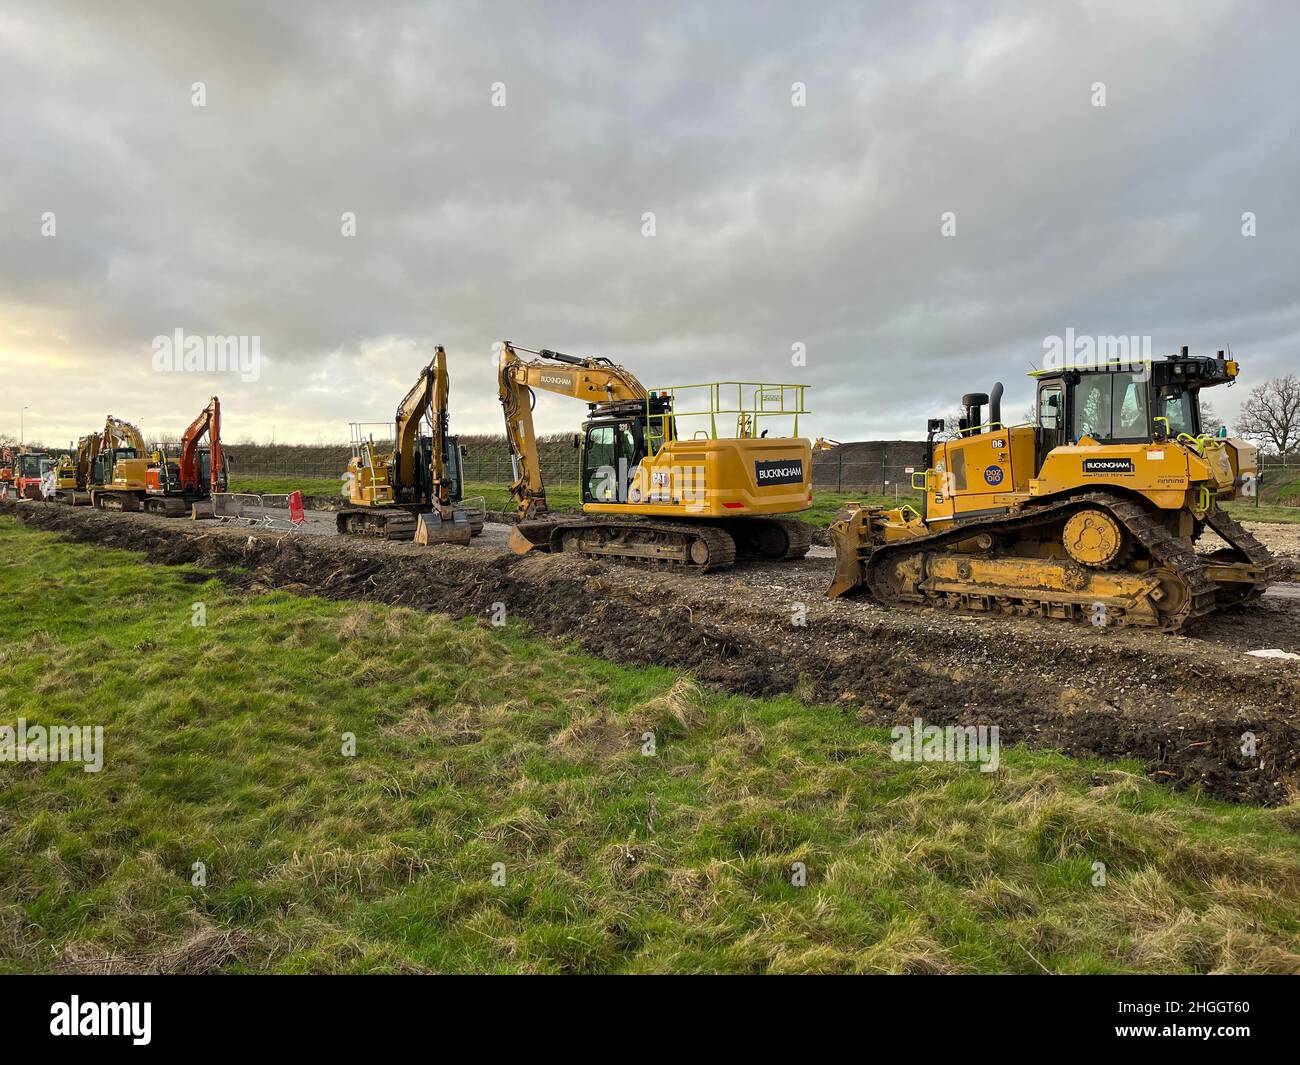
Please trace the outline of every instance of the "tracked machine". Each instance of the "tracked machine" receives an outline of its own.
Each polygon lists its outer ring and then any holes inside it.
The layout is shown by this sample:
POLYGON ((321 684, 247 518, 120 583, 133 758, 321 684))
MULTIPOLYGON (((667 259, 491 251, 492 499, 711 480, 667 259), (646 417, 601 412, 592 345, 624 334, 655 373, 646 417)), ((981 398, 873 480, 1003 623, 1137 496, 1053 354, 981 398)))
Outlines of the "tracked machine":
POLYGON ((968 613, 1038 616, 1177 632, 1192 618, 1260 596, 1277 570, 1269 552, 1220 506, 1223 502, 1254 493, 1258 473, 1256 449, 1242 440, 1203 434, 1199 401, 1201 389, 1234 382, 1239 366, 1220 351, 1217 357, 1190 356, 1184 347, 1180 354, 1148 362, 1066 367, 1037 372, 1037 424, 1006 427, 1001 415, 1002 384, 995 384, 991 394, 968 394, 955 436, 936 442, 944 419, 929 422, 927 470, 916 475, 915 487, 924 491, 923 510, 849 506, 829 530, 836 550, 836 574, 827 594, 833 598, 864 589, 884 604, 915 604, 968 613), (1198 553, 1195 544, 1207 528, 1227 545, 1211 554, 1198 553))
POLYGON ((436 346, 433 358, 396 409, 393 450, 380 450, 360 422, 353 425, 352 456, 345 479, 349 507, 338 512, 336 521, 339 534, 409 541, 419 537, 421 543, 467 544, 482 531, 485 518, 484 507, 463 504, 462 452, 457 437, 449 434, 449 381, 444 347, 436 346))
POLYGON ((92 473, 103 437, 103 433, 93 433, 80 438, 74 451, 61 457, 55 467, 55 502, 71 505, 91 505, 90 485, 92 473))
MULTIPOLYGON (((141 432, 131 423, 109 416, 96 444, 88 448, 88 485, 91 504, 98 509, 140 511, 167 516, 182 516, 190 511, 192 505, 226 489, 228 472, 220 435, 221 410, 219 398, 214 396, 183 434, 178 455, 170 455, 162 448, 148 454, 141 432)), ((78 448, 78 465, 84 454, 78 448)))
POLYGON ((512 550, 574 553, 624 561, 664 563, 707 572, 731 566, 738 558, 779 561, 803 558, 811 543, 811 527, 793 515, 811 506, 811 447, 807 438, 767 436, 762 419, 793 416, 796 434, 805 386, 732 382, 650 391, 629 371, 607 359, 518 347, 507 341, 501 347, 499 386, 514 474, 511 487, 520 520, 511 533, 512 550), (589 414, 573 444, 580 450, 582 517, 555 516, 549 512, 533 422, 534 390, 543 390, 587 402, 589 414), (677 398, 689 389, 708 390, 709 407, 690 414, 709 418, 709 428, 679 436, 678 423, 689 415, 674 409, 677 398), (717 416, 736 416, 734 437, 718 435, 717 416), (733 386, 738 397, 733 407, 719 397, 733 386), (521 358, 520 351, 537 357, 531 361, 521 358))

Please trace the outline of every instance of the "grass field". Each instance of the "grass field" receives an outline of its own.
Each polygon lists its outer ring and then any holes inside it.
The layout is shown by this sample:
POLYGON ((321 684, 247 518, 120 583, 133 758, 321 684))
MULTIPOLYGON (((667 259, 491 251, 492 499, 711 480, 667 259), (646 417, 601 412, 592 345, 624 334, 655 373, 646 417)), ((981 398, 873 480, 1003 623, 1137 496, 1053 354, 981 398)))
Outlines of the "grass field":
POLYGON ((1273 811, 1209 803, 1146 783, 1133 765, 1086 765, 1047 753, 1005 750, 996 774, 960 764, 891 761, 888 733, 848 709, 714 695, 666 669, 619 667, 531 635, 525 629, 280 593, 246 596, 114 550, 68 544, 0 518, 3 724, 103 724, 104 770, 87 774, 78 764, 0 763, 0 971, 119 968, 228 971, 899 972, 1297 971, 1300 966, 1300 819, 1295 808, 1273 811), (792 884, 795 862, 806 867, 806 887, 792 884))
POLYGON ((230 492, 259 494, 286 494, 297 490, 306 495, 340 496, 342 484, 341 478, 286 477, 231 477, 228 487, 230 492))
POLYGON ((1224 507, 1236 520, 1291 524, 1300 523, 1300 507, 1286 507, 1261 503, 1258 507, 1253 502, 1241 501, 1233 501, 1224 504, 1224 507))

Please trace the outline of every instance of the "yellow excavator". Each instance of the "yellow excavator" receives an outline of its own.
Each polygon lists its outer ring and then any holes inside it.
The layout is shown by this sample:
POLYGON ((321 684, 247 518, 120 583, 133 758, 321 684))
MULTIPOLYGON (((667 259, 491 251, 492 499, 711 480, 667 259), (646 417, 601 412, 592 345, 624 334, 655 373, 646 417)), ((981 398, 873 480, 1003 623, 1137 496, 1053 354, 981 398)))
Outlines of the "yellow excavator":
POLYGON ((732 382, 650 391, 627 369, 602 357, 577 357, 546 349, 527 349, 505 341, 500 348, 499 386, 514 477, 511 487, 520 520, 511 533, 511 548, 521 554, 535 549, 643 562, 661 562, 708 572, 730 566, 738 557, 774 561, 803 558, 811 543, 811 527, 791 514, 811 508, 811 446, 806 438, 768 436, 761 419, 793 415, 796 434, 805 386, 732 382), (583 518, 550 516, 531 413, 537 388, 588 403, 589 416, 573 443, 579 449, 583 518), (684 389, 708 389, 709 407, 689 414, 708 418, 710 427, 681 437, 677 423, 688 415, 673 408, 684 389), (735 436, 718 436, 717 418, 736 414, 735 436), (737 400, 733 408, 721 389, 735 385, 737 400), (537 357, 526 361, 519 352, 537 357))
POLYGON ((1258 478, 1257 450, 1242 440, 1203 433, 1199 400, 1201 389, 1235 381, 1239 364, 1225 357, 1190 356, 1184 347, 1179 354, 1145 362, 1071 366, 1036 372, 1037 424, 1006 427, 1001 419, 1001 382, 990 394, 966 394, 955 436, 936 443, 945 419, 928 422, 928 469, 915 475, 915 487, 924 492, 923 509, 849 506, 829 530, 836 550, 836 573, 827 594, 834 598, 864 588, 884 604, 915 604, 973 613, 1039 616, 1176 632, 1194 617, 1260 596, 1276 574, 1276 564, 1267 550, 1219 505, 1253 492, 1258 478), (1207 527, 1226 543, 1214 553, 1198 554, 1194 544, 1207 527))
POLYGON ((98 509, 139 510, 148 489, 148 470, 150 463, 143 437, 138 428, 125 420, 109 415, 89 460, 86 486, 89 491, 91 504, 98 509))
POLYGON ((393 450, 381 452, 359 423, 353 424, 353 454, 345 476, 349 507, 336 514, 338 533, 409 541, 419 536, 421 542, 465 544, 482 531, 485 515, 482 507, 467 508, 462 503, 463 483, 459 439, 449 434, 449 381, 444 347, 438 345, 430 362, 396 409, 393 450), (426 421, 430 431, 421 432, 426 421))
POLYGON ((60 456, 55 469, 55 501, 70 505, 89 505, 91 501, 90 488, 92 471, 100 448, 103 433, 93 433, 79 439, 74 452, 60 456))

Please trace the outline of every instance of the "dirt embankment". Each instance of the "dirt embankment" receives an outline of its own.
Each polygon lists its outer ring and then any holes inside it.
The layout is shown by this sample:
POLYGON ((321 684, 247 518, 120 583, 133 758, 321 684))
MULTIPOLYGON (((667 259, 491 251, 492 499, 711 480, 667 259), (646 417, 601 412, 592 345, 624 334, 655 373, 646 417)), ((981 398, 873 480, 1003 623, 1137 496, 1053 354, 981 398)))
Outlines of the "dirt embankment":
POLYGON ((1253 606, 1202 619, 1180 637, 1015 619, 968 618, 927 611, 885 610, 864 599, 826 600, 823 595, 833 563, 826 557, 700 576, 543 555, 518 556, 480 547, 435 547, 277 534, 31 503, 0 507, 33 527, 57 531, 75 540, 139 550, 155 563, 196 565, 252 592, 274 587, 335 598, 365 599, 481 618, 485 625, 495 603, 549 637, 578 640, 587 651, 610 660, 659 664, 692 671, 701 680, 744 695, 795 693, 879 724, 997 724, 1003 740, 1059 749, 1074 757, 1137 758, 1155 780, 1221 797, 1270 805, 1291 802, 1300 788, 1300 664, 1256 659, 1242 652, 1267 646, 1300 652, 1300 599, 1269 597, 1253 606), (1254 734, 1255 757, 1241 753, 1246 732, 1254 734))

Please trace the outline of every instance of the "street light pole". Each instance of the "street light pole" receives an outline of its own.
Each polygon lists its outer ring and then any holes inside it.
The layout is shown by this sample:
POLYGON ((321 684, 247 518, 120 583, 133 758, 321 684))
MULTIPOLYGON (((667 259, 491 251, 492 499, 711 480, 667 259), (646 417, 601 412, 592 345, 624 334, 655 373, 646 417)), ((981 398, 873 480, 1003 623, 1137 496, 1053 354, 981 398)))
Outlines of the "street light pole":
POLYGON ((27 406, 23 406, 20 411, 20 446, 22 446, 25 440, 25 432, 24 428, 25 424, 25 411, 30 408, 27 406))

